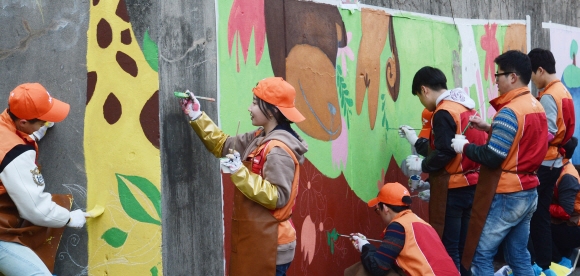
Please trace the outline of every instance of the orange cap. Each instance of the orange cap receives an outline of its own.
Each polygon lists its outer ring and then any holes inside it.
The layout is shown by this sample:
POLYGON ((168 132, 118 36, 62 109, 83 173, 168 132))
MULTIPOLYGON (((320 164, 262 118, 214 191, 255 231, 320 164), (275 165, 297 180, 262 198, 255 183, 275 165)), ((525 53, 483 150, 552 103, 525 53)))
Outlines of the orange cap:
POLYGON ((418 136, 418 137, 428 139, 430 138, 431 127, 431 122, 433 114, 434 113, 430 111, 425 108, 422 113, 422 128, 418 136))
POLYGON ((20 119, 30 120, 32 119, 36 119, 53 122, 59 122, 65 119, 69 112, 70 108, 69 104, 63 102, 51 97, 48 91, 39 83, 26 83, 18 86, 10 93, 9 100, 9 106, 10 112, 20 119))
POLYGON ((372 199, 368 202, 368 207, 374 207, 380 202, 391 205, 396 206, 409 206, 412 202, 409 191, 401 184, 397 182, 392 183, 386 183, 380 190, 376 198, 372 199))
POLYGON ((269 77, 271 78, 266 78, 258 82, 257 86, 252 89, 253 93, 259 98, 277 107, 288 120, 297 123, 305 120, 304 116, 295 108, 295 96, 296 92, 293 86, 280 77, 269 77))

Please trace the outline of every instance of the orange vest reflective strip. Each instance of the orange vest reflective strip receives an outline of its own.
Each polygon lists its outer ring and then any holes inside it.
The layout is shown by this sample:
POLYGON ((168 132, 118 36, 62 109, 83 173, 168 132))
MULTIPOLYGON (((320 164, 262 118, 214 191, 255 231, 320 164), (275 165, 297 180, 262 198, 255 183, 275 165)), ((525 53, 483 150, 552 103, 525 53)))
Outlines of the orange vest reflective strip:
POLYGON ((575 113, 572 96, 563 84, 558 79, 549 83, 540 94, 539 98, 545 95, 549 95, 552 96, 557 106, 557 119, 556 117, 557 132, 554 137, 549 146, 548 151, 544 160, 552 160, 561 156, 559 153, 559 148, 569 140, 574 135, 575 121, 575 113))

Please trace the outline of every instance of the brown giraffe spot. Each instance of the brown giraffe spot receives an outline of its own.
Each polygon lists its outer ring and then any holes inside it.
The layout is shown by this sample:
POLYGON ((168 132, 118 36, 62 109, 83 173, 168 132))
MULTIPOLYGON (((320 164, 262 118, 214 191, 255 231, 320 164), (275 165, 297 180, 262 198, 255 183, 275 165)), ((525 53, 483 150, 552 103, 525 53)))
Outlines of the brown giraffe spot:
POLYGON ((121 42, 126 45, 129 45, 132 41, 130 30, 131 29, 127 29, 121 32, 121 42))
POLYGON ((93 6, 96 6, 99 2, 101 0, 93 0, 93 6))
POLYGON ((112 125, 116 123, 120 118, 122 113, 122 107, 120 102, 116 96, 111 92, 108 96, 103 106, 103 114, 105 119, 108 123, 112 125))
POLYGON ((140 123, 144 133, 147 139, 159 150, 159 139, 160 135, 159 128, 159 91, 157 90, 145 104, 140 114, 140 123))
POLYGON ((126 6, 125 2, 124 0, 120 0, 118 4, 117 8, 115 12, 116 15, 126 22, 130 22, 130 20, 126 6))
POLYGON ((112 34, 112 30, 110 25, 105 19, 101 19, 97 25, 97 41, 99 46, 104 49, 108 47, 111 43, 113 38, 112 34))
POLYGON ((134 77, 136 77, 138 73, 138 68, 136 63, 135 60, 128 55, 120 51, 118 51, 116 55, 116 59, 120 67, 126 72, 134 77))
POLYGON ((86 104, 87 106, 92 97, 94 93, 96 87, 97 79, 97 73, 94 71, 92 71, 87 73, 87 97, 86 104))

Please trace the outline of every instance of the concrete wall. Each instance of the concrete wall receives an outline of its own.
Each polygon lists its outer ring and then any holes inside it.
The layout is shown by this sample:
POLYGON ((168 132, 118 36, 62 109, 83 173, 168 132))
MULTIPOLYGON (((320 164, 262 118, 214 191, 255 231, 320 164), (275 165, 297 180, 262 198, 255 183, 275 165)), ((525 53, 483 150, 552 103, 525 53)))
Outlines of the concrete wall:
MULTIPOLYGON (((182 1, 127 0, 122 2, 126 7, 130 20, 132 37, 142 50, 146 31, 158 48, 158 96, 153 96, 159 107, 159 137, 158 150, 152 149, 154 161, 158 163, 160 179, 149 178, 160 189, 162 212, 162 238, 143 236, 134 242, 145 242, 152 239, 161 244, 161 262, 142 268, 117 263, 117 269, 124 269, 127 275, 138 275, 143 270, 171 275, 222 275, 224 268, 224 226, 222 218, 228 223, 231 213, 229 198, 232 186, 226 179, 222 183, 217 160, 208 153, 192 132, 172 95, 173 91, 189 89, 201 95, 218 98, 218 103, 202 103, 203 110, 217 121, 223 121, 224 128, 232 135, 238 120, 242 120, 242 130, 248 131, 252 129, 245 119, 249 88, 260 78, 286 67, 273 68, 271 59, 279 49, 273 43, 264 48, 262 66, 252 74, 241 53, 227 54, 227 26, 229 12, 234 2, 238 4, 243 1, 213 1, 208 0, 182 1), (242 74, 236 73, 235 62, 231 58, 240 57, 242 74), (238 83, 228 77, 243 77, 238 83), (222 93, 229 96, 221 99, 217 87, 222 93), (222 199, 226 205, 222 214, 222 199), (239 88, 239 94, 232 93, 239 88)), ((41 82, 55 97, 71 104, 71 112, 68 118, 54 127, 40 143, 40 160, 48 191, 54 193, 71 193, 75 198, 73 208, 87 208, 105 198, 87 185, 89 176, 103 171, 87 165, 85 159, 99 157, 87 154, 87 122, 97 121, 86 117, 88 99, 87 90, 87 48, 91 8, 99 0, 62 1, 0 0, 0 106, 6 102, 9 91, 22 82, 41 82)), ((370 160, 382 163, 385 169, 375 177, 378 183, 365 184, 349 182, 331 160, 322 165, 314 155, 331 148, 330 142, 318 142, 310 127, 303 135, 313 141, 311 158, 315 163, 307 162, 304 171, 305 179, 301 182, 302 198, 323 198, 332 204, 350 202, 354 211, 346 215, 341 208, 324 208, 301 216, 298 208, 296 214, 299 230, 307 229, 318 234, 303 236, 310 239, 297 249, 296 262, 291 269, 294 276, 328 272, 327 267, 336 266, 337 259, 342 267, 356 259, 349 244, 337 242, 335 247, 326 244, 327 234, 353 218, 363 217, 365 222, 355 223, 351 226, 375 234, 376 218, 368 215, 362 201, 386 180, 406 180, 398 168, 403 152, 388 160, 370 160), (341 222, 332 219, 347 215, 341 222), (319 262, 312 255, 327 260, 319 262), (340 192, 330 193, 333 188, 340 192)), ((550 48, 548 30, 541 29, 541 23, 549 21, 580 28, 580 2, 574 0, 562 1, 452 1, 394 1, 359 1, 364 4, 397 10, 458 18, 522 20, 531 15, 531 47, 550 48)), ((55 271, 56 275, 86 275, 94 271, 107 270, 106 266, 97 268, 90 258, 96 252, 89 250, 89 245, 102 241, 97 222, 89 222, 92 226, 79 230, 66 229, 58 252, 55 271)), ((121 258, 132 257, 112 248, 104 252, 121 258)), ((358 26, 342 11, 339 20, 351 20, 348 26, 358 26)), ((121 168, 128 162, 121 159, 113 167, 121 168)), ((139 234, 140 223, 135 229, 128 234, 139 234)), ((327 0, 322 2, 339 5, 340 1, 327 0)), ((263 0, 274 4, 284 2, 277 0, 263 0)), ((248 56, 255 62, 255 52, 248 56)), ((104 158, 111 152, 101 151, 104 158)), ((398 43, 404 43, 404 39, 398 37, 398 43)), ((132 119, 139 119, 137 114, 132 114, 132 119)), ((226 229, 226 244, 230 240, 226 229)), ((128 166, 138 172, 138 167, 128 166)), ((145 62, 146 56, 137 61, 145 62)), ((144 139, 144 146, 151 147, 144 139)), ((297 2, 286 0, 286 4, 297 2)))

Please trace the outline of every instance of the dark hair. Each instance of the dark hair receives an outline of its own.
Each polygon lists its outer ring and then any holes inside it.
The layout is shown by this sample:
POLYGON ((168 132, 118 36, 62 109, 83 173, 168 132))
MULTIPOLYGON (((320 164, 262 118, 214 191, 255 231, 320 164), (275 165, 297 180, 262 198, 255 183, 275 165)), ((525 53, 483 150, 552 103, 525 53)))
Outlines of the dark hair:
MULTIPOLYGON (((411 208, 410 205, 404 206, 397 206, 388 204, 381 202, 378 203, 379 207, 382 211, 383 206, 386 206, 391 209, 395 212, 398 213, 411 208)), ((406 204, 405 199, 408 198, 410 202, 411 198, 407 196, 406 195, 403 199, 403 200, 406 204)))
POLYGON ((550 74, 556 73, 555 65, 556 63, 555 59, 551 51, 539 48, 535 48, 528 53, 528 57, 530 58, 532 72, 536 72, 540 66, 550 74))
MULTIPOLYGON (((16 121, 20 119, 21 118, 19 118, 11 112, 9 108, 8 107, 7 112, 8 114, 13 121, 16 121)), ((32 124, 37 123, 35 122, 43 121, 39 119, 34 118, 36 119, 25 120, 32 124)))
POLYGON ((259 108, 263 114, 267 117, 270 116, 267 114, 272 114, 272 115, 276 120, 278 124, 291 124, 292 122, 285 117, 276 106, 265 101, 256 96, 256 101, 259 108))
POLYGON ((504 72, 513 72, 520 77, 520 80, 523 84, 528 85, 531 78, 532 71, 531 66, 530 58, 525 54, 519 51, 515 50, 509 50, 495 58, 494 61, 504 72))
POLYGON ((421 86, 426 86, 433 90, 447 89, 446 78, 444 73, 440 70, 436 68, 430 66, 426 66, 417 71, 413 79, 412 88, 412 94, 415 95, 419 94, 421 91, 421 86))

